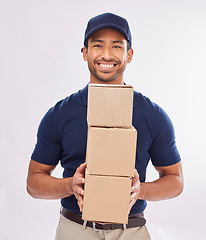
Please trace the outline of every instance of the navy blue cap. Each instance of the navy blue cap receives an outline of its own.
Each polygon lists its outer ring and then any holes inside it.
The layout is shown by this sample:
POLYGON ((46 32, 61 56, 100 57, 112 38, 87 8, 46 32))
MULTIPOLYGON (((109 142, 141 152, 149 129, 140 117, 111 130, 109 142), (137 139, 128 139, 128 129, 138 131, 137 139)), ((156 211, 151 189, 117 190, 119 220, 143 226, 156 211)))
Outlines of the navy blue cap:
POLYGON ((118 31, 132 44, 132 39, 130 29, 127 20, 117 15, 110 13, 103 13, 103 14, 96 16, 90 19, 87 25, 84 38, 84 46, 85 44, 85 43, 92 34, 97 31, 104 28, 111 28, 118 31))

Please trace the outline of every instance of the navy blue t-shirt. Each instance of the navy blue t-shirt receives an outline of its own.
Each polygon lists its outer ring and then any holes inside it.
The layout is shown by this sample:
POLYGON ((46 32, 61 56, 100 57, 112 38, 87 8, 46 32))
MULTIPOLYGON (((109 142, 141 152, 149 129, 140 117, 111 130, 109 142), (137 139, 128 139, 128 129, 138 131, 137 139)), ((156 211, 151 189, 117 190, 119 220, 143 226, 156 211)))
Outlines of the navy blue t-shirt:
MULTIPOLYGON (((61 165, 64 169, 63 176, 64 178, 73 176, 78 166, 85 161, 87 137, 87 107, 88 85, 86 87, 73 94, 59 102, 46 113, 41 122, 38 130, 37 139, 37 143, 33 152, 31 159, 43 164, 50 165, 57 165, 60 160, 61 165)), ((133 113, 133 126, 138 130, 136 158, 136 164, 135 166, 139 174, 141 182, 145 182, 146 169, 149 161, 151 159, 153 166, 167 166, 175 164, 180 161, 180 156, 176 147, 174 129, 170 120, 166 113, 156 104, 152 102, 146 97, 134 90, 133 113)), ((80 213, 76 199, 73 194, 72 196, 62 199, 61 202, 62 206, 73 212, 80 213)), ((131 209, 130 214, 134 214, 142 212, 146 207, 146 201, 138 200, 131 209)))

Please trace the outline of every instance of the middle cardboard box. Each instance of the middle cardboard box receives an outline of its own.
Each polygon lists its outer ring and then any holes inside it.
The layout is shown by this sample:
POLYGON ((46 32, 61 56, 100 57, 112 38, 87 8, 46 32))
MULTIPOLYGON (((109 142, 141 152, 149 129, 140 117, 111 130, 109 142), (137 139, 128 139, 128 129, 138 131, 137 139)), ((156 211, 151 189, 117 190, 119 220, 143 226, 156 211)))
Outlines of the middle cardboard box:
POLYGON ((134 175, 135 162, 136 152, 137 136, 137 132, 134 127, 126 128, 112 128, 96 127, 92 127, 88 126, 87 146, 86 155, 87 168, 88 174, 94 175, 115 176, 119 176, 130 177, 134 175))

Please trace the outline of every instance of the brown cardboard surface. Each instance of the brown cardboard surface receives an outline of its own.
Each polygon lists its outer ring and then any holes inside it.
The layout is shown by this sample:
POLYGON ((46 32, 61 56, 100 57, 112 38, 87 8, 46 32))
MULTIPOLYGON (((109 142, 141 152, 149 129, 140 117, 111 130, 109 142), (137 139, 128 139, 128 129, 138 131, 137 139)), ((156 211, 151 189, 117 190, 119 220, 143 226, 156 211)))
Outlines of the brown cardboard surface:
POLYGON ((116 177, 104 176, 92 175, 86 174, 85 179, 84 199, 82 216, 83 220, 92 221, 108 222, 113 223, 118 223, 127 224, 128 222, 129 205, 131 188, 131 178, 127 177, 116 177))
POLYGON ((88 96, 88 100, 87 121, 89 126, 95 126, 118 127, 128 127, 132 126, 133 99, 133 87, 129 85, 120 85, 98 84, 89 84, 88 96))
POLYGON ((92 127, 88 127, 87 147, 86 158, 87 166, 89 174, 103 175, 120 176, 129 176, 129 177, 134 175, 135 162, 136 152, 137 132, 134 127, 126 128, 108 128, 92 127))

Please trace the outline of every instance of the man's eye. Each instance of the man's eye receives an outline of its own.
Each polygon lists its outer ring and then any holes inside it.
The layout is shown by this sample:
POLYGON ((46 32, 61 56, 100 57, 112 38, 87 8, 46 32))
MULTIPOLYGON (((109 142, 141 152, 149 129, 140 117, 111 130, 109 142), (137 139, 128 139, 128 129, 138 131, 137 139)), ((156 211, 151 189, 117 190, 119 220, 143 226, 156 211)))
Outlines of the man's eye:
POLYGON ((92 47, 94 47, 99 48, 103 46, 97 44, 92 47))
POLYGON ((120 49, 122 47, 118 45, 115 45, 114 48, 116 49, 120 49))

